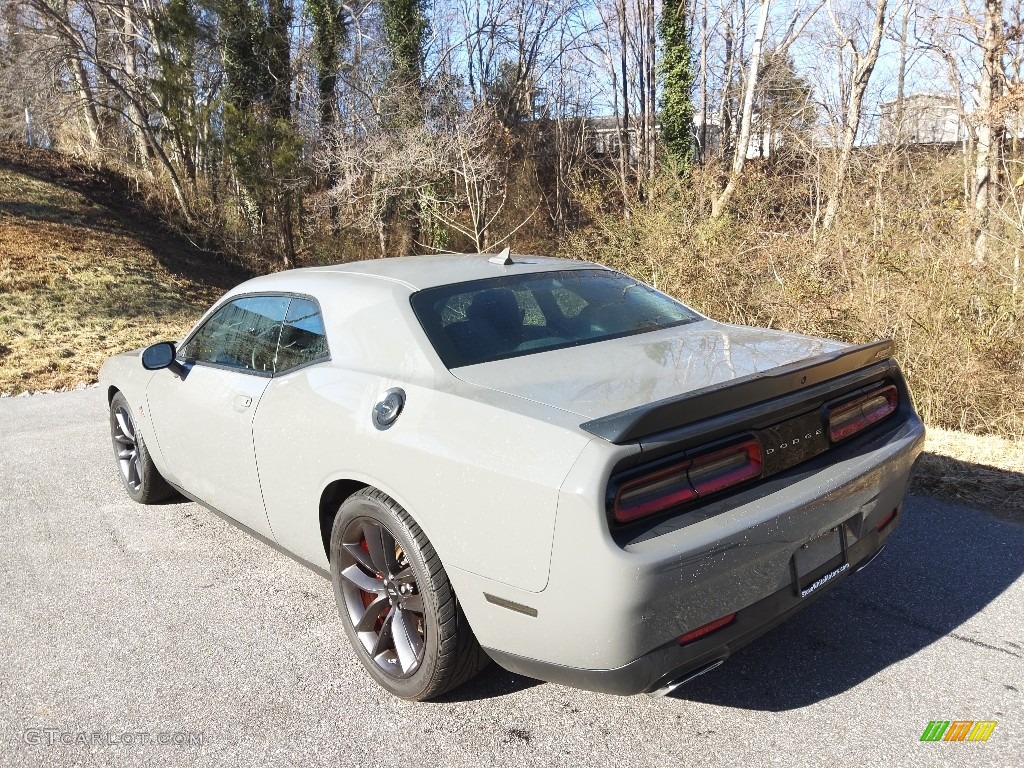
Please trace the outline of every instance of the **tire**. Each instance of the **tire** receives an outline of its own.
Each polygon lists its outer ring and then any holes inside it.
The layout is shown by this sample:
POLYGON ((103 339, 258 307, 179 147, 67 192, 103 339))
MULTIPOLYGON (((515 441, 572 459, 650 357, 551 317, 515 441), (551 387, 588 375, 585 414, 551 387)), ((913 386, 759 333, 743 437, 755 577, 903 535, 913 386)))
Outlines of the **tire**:
POLYGON ((177 494, 159 472, 152 460, 141 434, 137 428, 131 407, 122 393, 117 392, 111 400, 109 414, 112 444, 116 464, 119 470, 119 475, 128 494, 135 502, 142 504, 154 504, 171 498, 177 494))
POLYGON ((343 501, 333 523, 330 545, 330 564, 335 596, 345 631, 361 663, 379 685, 402 699, 421 701, 436 697, 472 679, 490 662, 473 635, 440 561, 426 536, 403 508, 379 490, 366 487, 343 501))

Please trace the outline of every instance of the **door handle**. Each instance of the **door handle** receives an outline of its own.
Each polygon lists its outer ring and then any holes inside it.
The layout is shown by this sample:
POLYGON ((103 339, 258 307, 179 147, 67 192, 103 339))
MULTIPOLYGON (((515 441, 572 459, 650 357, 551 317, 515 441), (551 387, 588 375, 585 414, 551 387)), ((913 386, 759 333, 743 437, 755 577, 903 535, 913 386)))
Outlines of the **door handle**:
POLYGON ((250 407, 252 401, 251 397, 244 395, 236 395, 233 402, 234 409, 239 412, 243 412, 250 407))

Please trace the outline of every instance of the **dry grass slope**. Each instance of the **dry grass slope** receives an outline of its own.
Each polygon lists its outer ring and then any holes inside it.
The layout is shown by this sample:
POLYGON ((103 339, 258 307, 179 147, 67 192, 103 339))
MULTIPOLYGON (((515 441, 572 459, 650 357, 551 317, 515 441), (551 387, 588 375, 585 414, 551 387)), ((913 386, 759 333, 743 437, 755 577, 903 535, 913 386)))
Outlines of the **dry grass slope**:
POLYGON ((63 388, 94 380, 99 366, 108 355, 181 335, 222 291, 245 278, 244 273, 218 265, 213 257, 171 232, 132 195, 128 183, 118 177, 77 165, 55 154, 0 145, 0 392, 63 388))
POLYGON ((1024 442, 993 436, 982 436, 930 427, 927 438, 925 452, 917 466, 912 483, 912 491, 945 499, 968 506, 985 510, 1000 518, 1024 523, 1024 442))
POLYGON ((742 214, 712 222, 702 214, 700 177, 690 187, 662 177, 634 207, 629 221, 591 201, 592 225, 569 234, 562 247, 565 253, 606 263, 638 276, 720 321, 773 327, 855 343, 891 337, 922 416, 929 426, 1020 439, 1024 432, 1024 295, 1012 265, 1024 243, 1024 230, 1010 225, 986 264, 974 265, 968 219, 947 188, 955 178, 955 164, 930 162, 923 165, 934 177, 922 180, 901 166, 896 166, 867 206, 854 206, 828 236, 810 232, 806 204, 786 203, 786 187, 752 171, 735 204, 742 214))

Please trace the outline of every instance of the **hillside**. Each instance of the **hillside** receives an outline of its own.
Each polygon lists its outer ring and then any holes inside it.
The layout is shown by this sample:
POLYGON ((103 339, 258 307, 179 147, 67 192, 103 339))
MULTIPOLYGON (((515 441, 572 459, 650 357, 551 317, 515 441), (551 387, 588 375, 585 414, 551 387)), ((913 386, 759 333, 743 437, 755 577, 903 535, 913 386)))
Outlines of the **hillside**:
POLYGON ((0 393, 18 394, 26 390, 60 389, 94 381, 100 364, 109 355, 164 339, 180 337, 219 294, 247 277, 242 271, 223 266, 217 259, 171 231, 132 194, 131 183, 118 175, 81 166, 58 154, 0 143, 0 393))

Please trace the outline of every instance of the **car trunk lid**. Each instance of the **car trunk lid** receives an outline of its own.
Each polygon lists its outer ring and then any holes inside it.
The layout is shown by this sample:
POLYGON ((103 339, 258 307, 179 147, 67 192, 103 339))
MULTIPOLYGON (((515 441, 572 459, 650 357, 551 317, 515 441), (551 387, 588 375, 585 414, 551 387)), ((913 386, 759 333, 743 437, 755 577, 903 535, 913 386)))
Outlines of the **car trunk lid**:
POLYGON ((778 331, 725 325, 706 320, 694 324, 453 369, 453 374, 466 382, 538 402, 594 420, 649 406, 788 366, 807 359, 834 354, 847 347, 840 343, 778 331))

